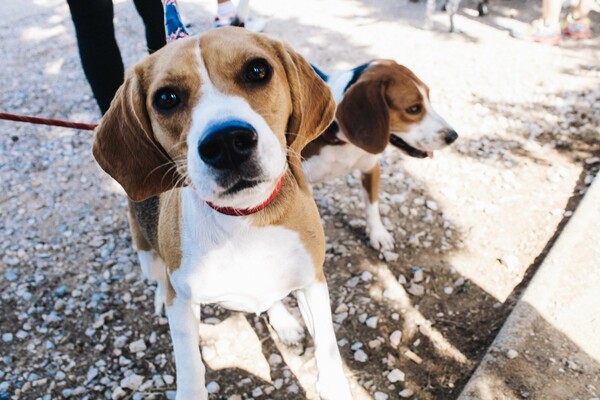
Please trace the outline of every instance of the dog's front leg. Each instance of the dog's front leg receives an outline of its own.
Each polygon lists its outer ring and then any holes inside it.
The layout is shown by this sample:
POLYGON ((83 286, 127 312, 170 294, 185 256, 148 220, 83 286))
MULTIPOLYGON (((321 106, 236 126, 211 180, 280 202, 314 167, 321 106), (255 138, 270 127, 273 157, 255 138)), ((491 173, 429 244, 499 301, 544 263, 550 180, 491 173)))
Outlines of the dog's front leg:
POLYGON ((379 209, 378 196, 380 180, 380 168, 377 163, 371 170, 362 173, 362 184, 366 192, 367 203, 366 208, 366 213, 367 233, 369 237, 371 246, 376 249, 382 251, 392 250, 394 246, 394 238, 385 228, 381 220, 379 209))
POLYGON ((199 313, 198 306, 190 302, 186 299, 175 297, 172 305, 167 308, 167 312, 174 349, 176 365, 177 387, 176 400, 203 400, 208 398, 208 394, 205 386, 205 367, 202 361, 199 345, 199 313))
POLYGON ((317 388, 322 399, 329 400, 344 400, 352 398, 348 384, 343 369, 342 361, 339 351, 333 327, 327 283, 316 281, 305 288, 295 292, 301 312, 315 345, 315 355, 318 371, 317 388))

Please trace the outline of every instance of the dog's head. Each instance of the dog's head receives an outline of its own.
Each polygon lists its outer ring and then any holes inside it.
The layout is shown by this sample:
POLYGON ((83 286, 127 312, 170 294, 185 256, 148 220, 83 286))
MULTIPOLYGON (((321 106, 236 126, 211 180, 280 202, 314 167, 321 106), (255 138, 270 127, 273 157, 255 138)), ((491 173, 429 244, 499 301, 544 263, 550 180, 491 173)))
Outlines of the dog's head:
POLYGON ((300 156, 302 148, 321 133, 333 119, 335 106, 329 90, 305 60, 289 47, 276 40, 238 28, 221 28, 199 36, 176 41, 143 60, 130 71, 95 133, 93 153, 100 166, 121 184, 131 199, 138 201, 185 184, 191 185, 204 200, 226 207, 244 208, 259 204, 271 193, 288 166, 300 186, 304 186, 300 156))
POLYGON ((376 60, 369 65, 354 84, 349 87, 338 107, 336 117, 344 133, 350 142, 373 154, 380 154, 389 143, 401 149, 411 156, 421 158, 431 156, 434 150, 439 150, 455 141, 458 135, 446 121, 435 112, 429 100, 429 88, 409 69, 391 60, 376 60))

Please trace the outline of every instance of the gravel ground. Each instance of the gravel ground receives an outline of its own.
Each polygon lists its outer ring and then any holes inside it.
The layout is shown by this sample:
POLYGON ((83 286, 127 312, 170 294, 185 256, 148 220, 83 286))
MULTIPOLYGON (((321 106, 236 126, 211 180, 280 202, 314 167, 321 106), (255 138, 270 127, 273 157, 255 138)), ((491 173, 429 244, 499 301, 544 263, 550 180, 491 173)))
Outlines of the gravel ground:
MULTIPOLYGON (((382 214, 397 243, 395 252, 380 254, 368 248, 362 215, 364 206, 358 176, 351 175, 317 187, 315 193, 328 238, 326 269, 338 338, 356 399, 455 399, 495 335, 524 286, 597 173, 600 162, 600 38, 548 47, 512 40, 505 29, 531 20, 540 7, 520 0, 493 2, 490 17, 476 18, 472 3, 466 2, 456 20, 460 33, 446 34, 447 18, 441 14, 434 16, 434 31, 421 30, 425 4, 401 0, 272 2, 256 0, 251 3, 257 15, 269 19, 266 32, 289 41, 312 62, 326 70, 351 67, 375 57, 392 58, 410 67, 431 87, 434 105, 459 130, 460 141, 431 160, 414 160, 390 150, 383 159, 382 214)), ((174 364, 166 320, 152 316, 153 286, 144 282, 131 247, 124 194, 96 166, 90 154, 91 133, 1 121, 0 126, 0 335, 0 398, 28 399, 171 398, 174 393, 174 364)), ((0 11, 0 32, 5 39, 0 50, 0 111, 93 122, 100 118, 80 66, 69 12, 63 0, 7 2, 0 11)), ((279 343, 263 317, 230 313, 216 307, 206 307, 201 333, 211 398, 315 399, 313 347, 309 339, 295 349, 279 343)), ((141 23, 130 1, 117 1, 115 7, 118 40, 127 66, 144 56, 145 47, 141 23)), ((565 381, 582 400, 600 396, 599 371, 578 371, 556 362, 548 368, 563 368, 565 381)), ((180 1, 195 31, 207 30, 213 14, 211 1, 180 1)), ((517 397, 536 398, 523 375, 510 378, 517 397)), ((591 14, 596 26, 600 26, 598 13, 591 14)))

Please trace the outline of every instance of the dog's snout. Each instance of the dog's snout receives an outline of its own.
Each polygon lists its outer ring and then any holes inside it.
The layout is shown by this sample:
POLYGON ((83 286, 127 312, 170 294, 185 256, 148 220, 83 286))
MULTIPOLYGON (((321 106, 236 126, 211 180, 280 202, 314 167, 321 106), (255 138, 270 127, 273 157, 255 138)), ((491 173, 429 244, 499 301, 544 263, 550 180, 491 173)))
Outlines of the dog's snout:
POLYGON ((457 140, 458 136, 457 132, 451 129, 452 130, 447 131, 444 137, 444 139, 445 143, 449 145, 450 144, 457 140))
POLYGON ((248 160, 256 148, 258 139, 257 133, 251 125, 240 121, 236 121, 225 124, 221 124, 209 130, 200 141, 198 148, 201 159, 207 164, 217 169, 235 169, 248 160))

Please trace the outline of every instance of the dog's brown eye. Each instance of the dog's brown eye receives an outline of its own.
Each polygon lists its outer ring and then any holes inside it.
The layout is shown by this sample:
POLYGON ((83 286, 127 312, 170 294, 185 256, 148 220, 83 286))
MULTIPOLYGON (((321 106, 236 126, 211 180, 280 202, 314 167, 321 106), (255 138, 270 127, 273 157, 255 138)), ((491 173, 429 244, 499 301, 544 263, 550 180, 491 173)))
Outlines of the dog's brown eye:
POLYGON ((422 106, 420 104, 416 104, 410 107, 405 110, 408 114, 415 115, 419 114, 422 110, 422 106))
POLYGON ((270 78, 271 74, 271 68, 267 61, 263 59, 256 59, 247 63, 245 71, 245 78, 247 82, 255 83, 266 82, 270 78))
POLYGON ((182 102, 176 92, 172 89, 168 88, 163 88, 156 93, 154 98, 154 102, 157 108, 162 111, 170 111, 182 102))

